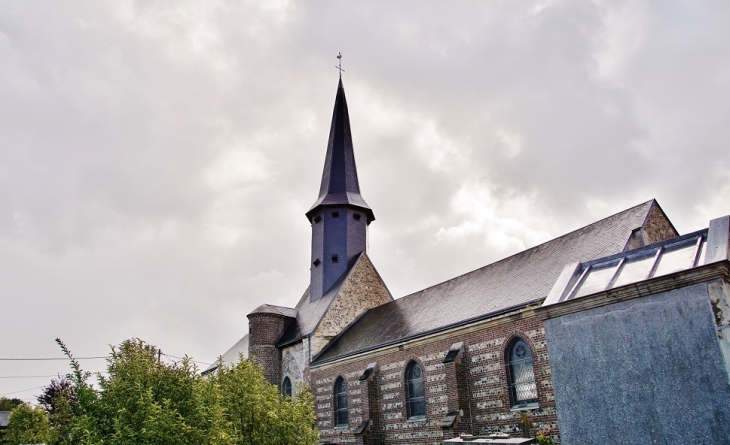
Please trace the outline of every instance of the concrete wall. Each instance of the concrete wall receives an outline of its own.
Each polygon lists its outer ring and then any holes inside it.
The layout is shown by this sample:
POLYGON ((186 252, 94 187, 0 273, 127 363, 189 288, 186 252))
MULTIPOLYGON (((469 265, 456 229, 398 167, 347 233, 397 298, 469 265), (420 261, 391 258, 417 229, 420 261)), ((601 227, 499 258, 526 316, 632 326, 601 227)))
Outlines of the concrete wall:
POLYGON ((703 283, 570 314, 544 321, 562 440, 566 445, 615 444, 730 444, 730 387, 719 344, 707 283, 703 283))

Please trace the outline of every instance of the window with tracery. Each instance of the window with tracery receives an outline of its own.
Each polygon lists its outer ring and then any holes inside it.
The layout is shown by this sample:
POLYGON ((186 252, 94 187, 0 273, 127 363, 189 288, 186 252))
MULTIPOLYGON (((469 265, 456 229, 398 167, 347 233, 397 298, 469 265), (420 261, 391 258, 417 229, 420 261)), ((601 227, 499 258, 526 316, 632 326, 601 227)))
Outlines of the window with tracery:
POLYGON ((425 400, 424 379, 422 366, 416 362, 411 362, 406 371, 406 397, 407 415, 409 419, 424 417, 426 413, 425 400))
POLYGON ((537 402, 538 397, 533 365, 533 358, 531 350, 526 341, 520 338, 514 341, 507 353, 507 364, 508 378, 511 401, 513 406, 524 405, 530 403, 537 402))

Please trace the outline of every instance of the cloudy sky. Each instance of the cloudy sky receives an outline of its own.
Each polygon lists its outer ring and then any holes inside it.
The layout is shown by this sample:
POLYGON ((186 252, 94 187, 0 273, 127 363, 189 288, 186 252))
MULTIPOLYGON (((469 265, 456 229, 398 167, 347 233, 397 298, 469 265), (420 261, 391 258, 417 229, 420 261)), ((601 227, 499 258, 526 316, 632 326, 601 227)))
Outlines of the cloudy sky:
MULTIPOLYGON (((317 197, 337 82, 336 55, 341 51, 362 193, 378 218, 370 227, 370 256, 396 298, 486 264, 655 197, 682 233, 706 227, 709 218, 730 214, 730 3, 723 1, 566 0, 450 2, 148 1, 28 1, 0 2, 0 358, 61 357, 53 339, 60 336, 78 357, 104 355, 124 338, 139 337, 161 347, 164 353, 212 362, 247 331, 246 313, 263 303, 293 306, 306 288, 309 275, 309 225, 304 213, 317 197)), ((0 395, 30 398, 49 378, 7 378, 67 372, 65 362, 0 361, 0 395)), ((104 361, 83 361, 87 370, 103 369, 104 361)))

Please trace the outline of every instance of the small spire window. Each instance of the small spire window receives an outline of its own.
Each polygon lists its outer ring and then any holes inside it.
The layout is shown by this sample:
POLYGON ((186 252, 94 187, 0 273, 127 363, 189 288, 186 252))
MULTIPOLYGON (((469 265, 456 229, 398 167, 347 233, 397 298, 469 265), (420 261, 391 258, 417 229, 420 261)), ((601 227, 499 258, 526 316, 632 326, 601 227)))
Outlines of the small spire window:
POLYGON ((313 263, 314 266, 317 267, 321 264, 321 261, 319 259, 315 259, 315 261, 313 263))
POLYGON ((315 224, 319 224, 317 223, 321 222, 321 216, 317 215, 319 216, 316 216, 313 220, 315 224))
POLYGON ((332 214, 332 218, 339 218, 339 211, 333 211, 332 214))
POLYGON ((353 215, 353 219, 357 221, 360 221, 361 217, 362 216, 358 213, 354 213, 353 215))
POLYGON ((337 263, 338 261, 338 256, 336 253, 334 256, 333 254, 331 258, 333 263, 337 263))

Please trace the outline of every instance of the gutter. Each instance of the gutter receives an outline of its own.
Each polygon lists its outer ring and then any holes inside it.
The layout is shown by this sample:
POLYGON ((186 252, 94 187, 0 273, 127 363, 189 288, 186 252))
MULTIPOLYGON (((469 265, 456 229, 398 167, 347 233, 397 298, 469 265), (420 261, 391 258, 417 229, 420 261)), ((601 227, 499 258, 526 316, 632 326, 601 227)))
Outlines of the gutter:
MULTIPOLYGON (((475 323, 510 313, 531 306, 540 304, 547 297, 542 297, 535 300, 502 309, 473 318, 457 322, 427 331, 393 340, 340 355, 331 358, 320 360, 315 359, 315 361, 310 363, 310 368, 314 368, 346 358, 362 354, 386 347, 393 346, 426 336, 435 334, 463 326, 475 323)), ((317 356, 320 356, 327 351, 328 347, 317 356)), ((336 342, 337 338, 330 344, 331 346, 336 342)))

